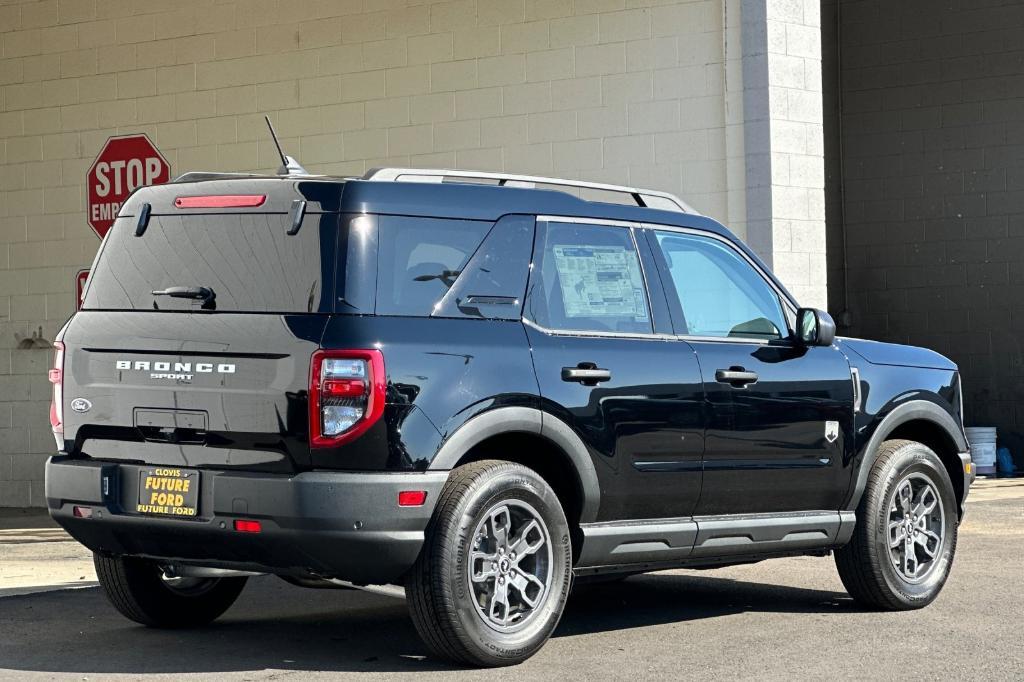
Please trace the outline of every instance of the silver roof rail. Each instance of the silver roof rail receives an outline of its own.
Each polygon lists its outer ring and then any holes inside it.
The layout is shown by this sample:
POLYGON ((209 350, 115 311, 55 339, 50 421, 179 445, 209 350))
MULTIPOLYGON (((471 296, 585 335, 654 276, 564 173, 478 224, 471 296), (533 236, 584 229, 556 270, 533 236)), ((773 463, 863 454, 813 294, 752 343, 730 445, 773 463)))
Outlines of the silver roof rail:
POLYGON ((700 215, 695 210, 676 196, 666 192, 593 182, 557 178, 489 172, 446 169, 421 169, 388 167, 369 169, 362 179, 373 181, 443 183, 446 178, 465 179, 494 180, 500 186, 534 188, 540 184, 628 194, 638 206, 700 215))

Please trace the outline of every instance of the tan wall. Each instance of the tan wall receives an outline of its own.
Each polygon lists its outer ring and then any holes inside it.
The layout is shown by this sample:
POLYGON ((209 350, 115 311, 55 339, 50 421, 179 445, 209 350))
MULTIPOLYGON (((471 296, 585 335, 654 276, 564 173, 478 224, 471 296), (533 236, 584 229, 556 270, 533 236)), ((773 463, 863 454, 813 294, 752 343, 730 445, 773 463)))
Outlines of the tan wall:
POLYGON ((728 220, 726 157, 742 158, 742 129, 734 132, 727 156, 723 0, 672 2, 652 0, 461 0, 454 2, 346 0, 278 1, 43 0, 0 4, 0 428, 0 506, 42 505, 42 463, 54 447, 47 420, 49 351, 21 349, 36 333, 49 342, 73 308, 73 272, 89 264, 99 242, 85 221, 85 172, 108 136, 145 131, 171 163, 173 175, 192 170, 272 170, 279 164, 261 118, 270 113, 287 150, 313 172, 360 174, 374 165, 448 166, 548 174, 646 186, 676 192, 701 211, 728 220))

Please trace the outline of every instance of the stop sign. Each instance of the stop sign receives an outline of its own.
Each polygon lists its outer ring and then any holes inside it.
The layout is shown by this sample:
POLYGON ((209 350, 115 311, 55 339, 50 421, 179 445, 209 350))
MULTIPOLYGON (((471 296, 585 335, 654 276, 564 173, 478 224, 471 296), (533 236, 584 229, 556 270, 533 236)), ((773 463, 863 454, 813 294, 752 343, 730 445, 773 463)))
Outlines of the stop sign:
POLYGON ((102 240, 112 225, 123 202, 139 186, 166 183, 170 178, 170 165, 145 134, 110 137, 87 172, 88 223, 102 240))

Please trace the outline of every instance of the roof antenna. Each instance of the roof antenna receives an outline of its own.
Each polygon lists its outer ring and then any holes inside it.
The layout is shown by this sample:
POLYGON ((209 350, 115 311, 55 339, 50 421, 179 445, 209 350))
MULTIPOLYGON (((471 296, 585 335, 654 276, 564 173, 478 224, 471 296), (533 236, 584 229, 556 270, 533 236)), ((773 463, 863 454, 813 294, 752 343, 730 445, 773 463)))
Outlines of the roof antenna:
POLYGON ((271 136, 283 164, 275 171, 279 175, 309 175, 308 171, 305 169, 292 157, 285 155, 280 144, 274 128, 268 115, 264 116, 269 129, 271 136))

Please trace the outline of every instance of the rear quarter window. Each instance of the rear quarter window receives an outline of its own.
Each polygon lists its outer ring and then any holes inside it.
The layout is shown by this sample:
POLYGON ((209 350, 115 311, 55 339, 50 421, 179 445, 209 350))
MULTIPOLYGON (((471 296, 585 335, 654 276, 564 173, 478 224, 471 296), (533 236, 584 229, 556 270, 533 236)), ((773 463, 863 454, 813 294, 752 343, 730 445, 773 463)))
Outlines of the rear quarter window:
POLYGON ((376 313, 384 315, 415 316, 430 316, 434 309, 452 286, 482 242, 493 224, 483 221, 382 215, 378 219, 378 263, 376 313))

